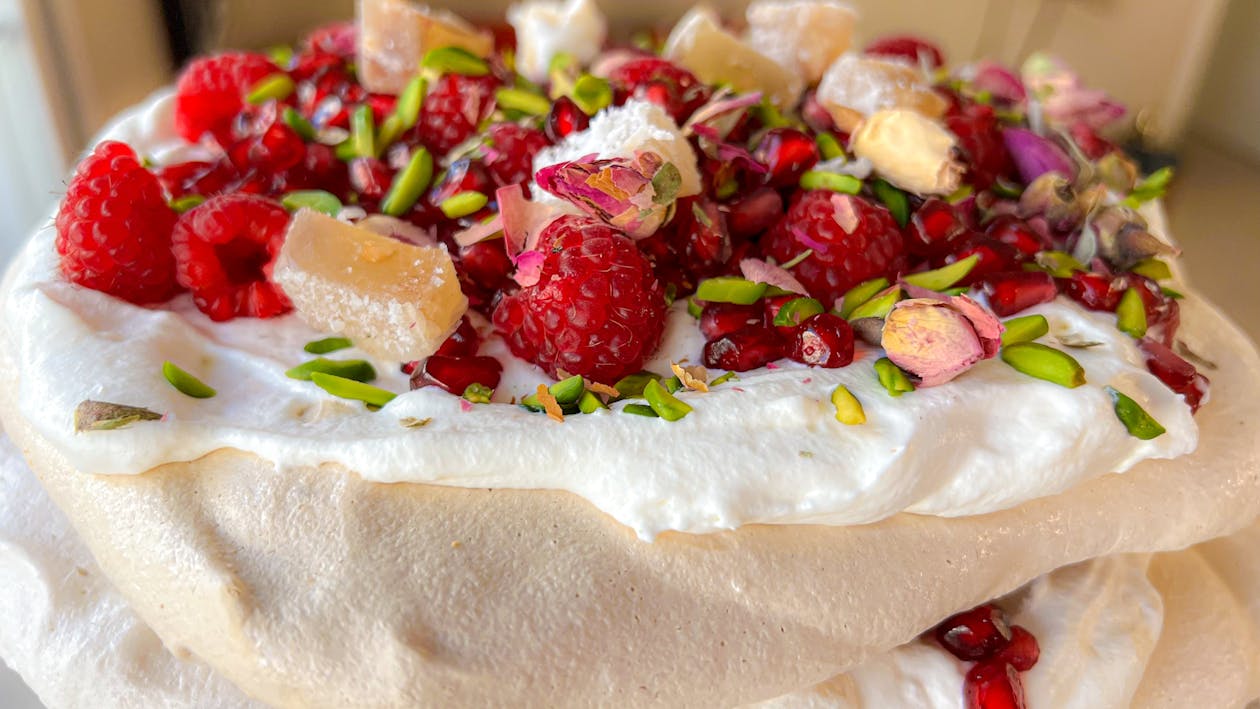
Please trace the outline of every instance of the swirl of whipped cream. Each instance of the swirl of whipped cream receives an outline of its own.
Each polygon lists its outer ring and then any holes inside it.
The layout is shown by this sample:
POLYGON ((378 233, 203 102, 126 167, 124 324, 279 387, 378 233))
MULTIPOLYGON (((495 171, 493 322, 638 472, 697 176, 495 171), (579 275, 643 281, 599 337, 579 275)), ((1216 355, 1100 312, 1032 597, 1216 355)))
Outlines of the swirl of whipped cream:
MULTIPOLYGON (((505 362, 505 376, 492 405, 461 406, 461 400, 433 387, 403 394, 377 413, 328 395, 309 383, 286 378, 284 371, 308 359, 301 345, 320 336, 294 317, 212 323, 184 296, 161 308, 141 308, 68 283, 59 275, 51 227, 33 237, 8 275, 4 315, 21 371, 21 413, 81 471, 103 474, 137 474, 167 462, 193 460, 225 446, 255 453, 279 465, 340 463, 370 480, 463 486, 566 490, 578 494, 646 539, 667 530, 701 533, 754 523, 851 525, 872 522, 902 512, 956 517, 1005 509, 1149 459, 1178 457, 1195 449, 1198 430, 1184 401, 1147 372, 1132 339, 1116 330, 1113 314, 1087 312, 1064 299, 1038 307, 1056 335, 1094 343, 1073 353, 1088 373, 1089 385, 1070 390, 1020 374, 998 360, 983 361, 955 381, 894 399, 886 395, 871 370, 880 350, 860 347, 855 364, 841 369, 815 369, 789 363, 745 373, 708 393, 680 392, 695 412, 678 422, 623 415, 617 410, 570 417, 561 424, 506 403, 549 380, 539 369, 512 357, 483 321, 484 350, 505 362), (141 406, 166 414, 164 420, 114 431, 74 434, 71 412, 85 398, 141 406), (1116 418, 1105 384, 1129 394, 1169 431, 1150 442, 1133 438, 1116 418), (219 390, 214 399, 192 400, 168 386, 159 372, 167 359, 193 372, 219 390), (849 427, 836 422, 829 394, 843 383, 864 405, 868 424, 849 427), (404 422, 426 419, 428 425, 408 428, 404 422)), ((163 93, 119 119, 105 134, 165 162, 190 149, 173 134, 171 95, 163 93)), ((680 303, 670 314, 664 342, 648 369, 668 373, 670 362, 700 362, 703 337, 680 303)), ((378 362, 379 386, 406 393, 408 383, 392 362, 378 362)))

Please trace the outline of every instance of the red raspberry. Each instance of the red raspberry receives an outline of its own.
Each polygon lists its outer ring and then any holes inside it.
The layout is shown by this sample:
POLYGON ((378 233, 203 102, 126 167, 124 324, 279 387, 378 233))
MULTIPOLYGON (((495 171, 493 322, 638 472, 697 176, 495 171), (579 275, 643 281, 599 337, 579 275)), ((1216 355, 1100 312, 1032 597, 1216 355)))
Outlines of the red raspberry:
POLYGON ((696 110, 707 101, 710 95, 709 88, 689 71, 665 59, 647 56, 621 64, 613 69, 607 77, 614 91, 614 99, 619 106, 631 98, 639 98, 661 105, 680 125, 696 110))
POLYGON ((478 125, 491 111, 494 103, 494 93, 499 81, 492 75, 473 77, 456 74, 445 74, 434 83, 426 96, 416 129, 420 141, 436 156, 444 156, 453 148, 474 135, 478 125))
POLYGON ((529 181, 533 175, 532 164, 534 155, 549 144, 546 135, 540 130, 529 128, 513 123, 499 123, 488 128, 489 150, 484 163, 498 186, 506 186, 529 181))
POLYGON ((791 270, 811 294, 826 303, 831 303, 857 284, 879 276, 891 276, 905 269, 904 239, 892 214, 884 207, 859 198, 823 190, 798 192, 787 214, 763 238, 764 253, 780 263, 790 261, 809 249, 812 253, 791 270))
POLYGON ((290 302, 283 292, 270 281, 271 272, 285 236, 290 215, 279 204, 263 197, 245 194, 230 194, 215 197, 180 217, 175 226, 172 241, 179 283, 192 291, 196 305, 214 320, 221 321, 241 316, 265 318, 282 314, 290 310, 290 302))
POLYGON ((502 298, 493 315, 494 323, 516 355, 533 362, 554 376, 560 370, 609 384, 628 374, 638 371, 660 342, 665 323, 666 306, 664 294, 646 259, 642 256, 632 240, 608 226, 587 217, 565 216, 550 224, 541 235, 540 248, 545 254, 539 283, 502 298))
POLYGON ((217 138, 230 136, 231 123, 244 106, 247 93, 261 79, 280 70, 264 55, 248 53, 226 53, 194 60, 187 66, 178 81, 175 111, 175 124, 178 133, 189 142, 196 142, 207 132, 214 134, 217 138))
POLYGON ((135 152, 123 143, 111 141, 100 144, 81 162, 71 180, 56 219, 56 248, 61 257, 61 270, 69 281, 139 304, 165 301, 177 292, 174 259, 171 254, 171 232, 178 216, 167 204, 160 181, 142 166, 135 152))

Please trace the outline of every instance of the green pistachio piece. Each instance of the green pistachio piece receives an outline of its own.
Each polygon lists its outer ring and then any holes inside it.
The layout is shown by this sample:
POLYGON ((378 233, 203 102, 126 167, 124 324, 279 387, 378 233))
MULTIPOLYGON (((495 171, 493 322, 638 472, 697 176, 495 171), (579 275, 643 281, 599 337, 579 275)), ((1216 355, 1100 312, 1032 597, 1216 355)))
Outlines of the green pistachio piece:
POLYGON ((898 367, 888 358, 884 357, 876 361, 874 365, 878 380, 891 397, 899 397, 905 393, 915 391, 915 387, 905 372, 898 367))
POLYGON ((882 277, 866 281, 852 288, 842 296, 839 315, 847 320, 854 310, 868 301, 890 285, 888 279, 882 277))
POLYGON ((642 397, 647 384, 652 381, 659 381, 661 376, 652 372, 643 371, 634 374, 628 375, 619 380, 614 386, 618 393, 621 399, 642 397))
POLYGON ((162 367, 162 372, 165 379, 176 389, 189 397, 202 399, 214 397, 217 393, 215 389, 209 386, 193 375, 167 360, 162 367))
POLYGON ((697 299, 693 297, 689 297, 687 300, 687 311, 689 315, 698 320, 703 314, 703 307, 697 299))
POLYGON ((456 219, 474 214, 483 208, 488 204, 489 198, 483 193, 469 190, 454 195, 444 200, 439 204, 439 208, 447 218, 456 219))
POLYGON ((697 299, 707 302, 723 302, 747 305, 755 303, 763 297, 768 285, 736 277, 723 276, 709 279, 700 282, 695 295, 697 299))
POLYGON ((307 343, 303 348, 307 353, 321 355, 352 347, 353 343, 350 339, 342 337, 329 337, 307 343))
POLYGON ((852 321, 864 318, 873 317, 881 318, 886 317, 893 307, 901 298, 903 289, 898 285, 893 285, 857 307, 851 312, 848 320, 852 321))
POLYGON ((808 190, 827 190, 839 193, 854 195, 859 193, 863 185, 862 180, 850 175, 814 170, 810 170, 802 175, 799 182, 800 188, 808 190))
POLYGON ((1004 322, 1005 329, 1001 336, 1001 345, 1006 346, 1030 342, 1049 333, 1049 323, 1043 315, 1029 315, 1008 320, 1004 322))
POLYGON ((419 147, 412 155, 406 167, 395 176, 387 193, 381 203, 381 212, 389 216, 400 217, 408 212, 431 183, 434 169, 433 158, 427 149, 419 147))
POLYGON ((1156 281, 1167 280, 1172 278, 1172 273, 1170 268, 1166 262, 1156 258, 1148 258, 1140 261, 1130 269, 1133 273, 1144 276, 1156 281))
POLYGON ((313 374, 317 372, 336 376, 364 383, 372 381, 376 378, 376 372, 370 363, 364 360, 334 360, 321 357, 297 366, 286 371, 285 375, 290 378, 303 381, 311 381, 313 374))
POLYGON ((396 394, 372 385, 322 372, 312 372, 311 381, 325 391, 334 396, 350 400, 361 401, 370 406, 383 407, 395 398, 396 394))
POLYGON ((1070 254, 1060 251, 1042 251, 1035 255, 1035 263, 1055 278, 1070 278, 1074 272, 1081 272, 1089 270, 1082 263, 1070 254))
POLYGON ((423 76, 417 75, 408 84, 399 96, 394 110, 382 123, 378 132, 377 143, 382 151, 397 141, 403 134, 417 123, 427 88, 427 81, 423 76))
POLYGON ((351 135, 350 139, 355 157, 377 157, 375 134, 374 115, 370 106, 365 104, 358 107, 351 113, 351 135))
POLYGON ((1145 335, 1148 327, 1144 302, 1136 288, 1129 288, 1122 296, 1116 311, 1117 317, 1117 329, 1136 338, 1140 338, 1145 335))
POLYGON ((539 94, 516 88, 502 88, 495 91, 496 104, 500 109, 514 111, 531 116, 540 116, 547 115, 551 109, 551 103, 547 98, 539 94))
POLYGON ((648 417, 657 418, 660 416, 650 405, 630 403, 625 405, 622 409, 623 413, 648 417))
POLYGON ((1166 429, 1145 411, 1136 401, 1108 385, 1105 390, 1113 400, 1113 405, 1116 415, 1126 428, 1130 435, 1142 440, 1151 440, 1165 433, 1166 429))
POLYGON ((1069 388, 1076 388, 1086 383, 1085 371, 1074 358, 1063 351, 1035 342, 1025 342, 1001 348, 1000 358, 1014 369, 1024 374, 1069 388))
POLYGON ((613 94, 609 82, 605 79, 588 74, 582 74, 574 83, 571 97, 581 110, 589 115, 593 115, 612 104, 613 94))
POLYGON ((585 389, 585 384, 581 375, 574 375, 553 384, 549 387, 549 392, 561 406, 566 406, 578 403, 585 389))
POLYGON ((889 209, 899 225, 904 228, 909 220, 909 201, 906 193, 882 179, 877 179, 871 182, 872 190, 877 198, 889 209))
POLYGON ((205 197, 201 195, 189 194, 170 201, 169 205, 171 209, 180 214, 190 211, 206 201, 205 197))
POLYGON ((866 422, 865 412, 859 400, 843 385, 838 385, 833 391, 830 398, 836 410, 836 420, 847 425, 860 425, 866 422))
POLYGON ((904 276, 902 280, 913 285, 940 292, 950 288, 967 276, 979 261, 979 253, 940 268, 904 276))
POLYGON ((334 195, 326 191, 320 190, 300 190, 287 193, 281 198, 281 203, 289 212, 295 212, 303 208, 308 208, 335 217, 343 208, 341 201, 334 195))
POLYGON ((691 407, 674 396, 663 387, 659 381, 651 380, 644 389, 644 396, 652 410, 667 421, 676 421, 682 419, 692 411, 691 407))
POLYGON ((815 139, 821 157, 825 161, 841 158, 845 156, 843 149, 834 136, 828 132, 820 132, 815 139))
POLYGON ((730 381, 738 381, 739 379, 735 372, 728 372, 716 378, 709 383, 709 387, 711 388, 730 381))
POLYGON ((462 48, 451 46, 445 46, 427 52, 421 61, 421 68, 438 75, 449 73, 471 76, 484 76, 490 73, 489 65, 482 59, 462 48))
POLYGON ((787 302, 779 310, 774 317, 773 324, 780 327, 794 327, 815 315, 823 313, 825 309, 819 300, 807 297, 800 297, 787 302))
POLYGON ((1164 167, 1151 174, 1137 183, 1128 197, 1121 203, 1125 206, 1136 209, 1147 202, 1163 197, 1173 177, 1173 169, 1169 167, 1164 167))
POLYGON ((590 414, 601 409, 606 409, 608 408, 598 396, 589 390, 584 390, 578 402, 578 407, 582 414, 590 414))
POLYGON ((283 100, 291 96, 297 86, 287 73, 279 72, 265 77, 253 85, 247 94, 246 101, 252 105, 260 105, 273 100, 283 100))
POLYGON ((474 404, 489 404, 493 395, 494 390, 489 387, 475 382, 467 386, 461 397, 474 404))

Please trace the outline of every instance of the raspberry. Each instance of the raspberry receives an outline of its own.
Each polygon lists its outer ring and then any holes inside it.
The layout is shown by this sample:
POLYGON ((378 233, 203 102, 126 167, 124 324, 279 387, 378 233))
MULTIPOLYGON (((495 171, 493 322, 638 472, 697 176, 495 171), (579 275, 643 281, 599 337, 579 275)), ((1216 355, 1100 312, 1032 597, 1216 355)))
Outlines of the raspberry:
POLYGON ((782 264, 809 250, 813 252, 791 270, 797 278, 816 298, 830 304, 858 283, 880 276, 891 276, 905 269, 904 240, 895 220, 888 209, 859 198, 822 190, 799 192, 787 213, 767 234, 763 241, 764 253, 782 264))
POLYGON ((499 123, 488 128, 489 145, 490 149, 484 163, 498 186, 505 186, 529 181, 533 177, 532 162, 537 152, 548 145, 547 137, 542 131, 525 127, 512 123, 499 123))
POLYGON ((561 370, 608 384, 639 370, 660 342, 665 323, 666 304, 664 294, 650 266, 630 238, 599 222, 585 217, 565 216, 551 223, 541 235, 540 248, 545 254, 539 283, 502 298, 493 315, 494 324, 517 356, 533 362, 554 376, 561 370))
POLYGON ((187 66, 178 81, 175 111, 175 124, 178 133, 189 142, 197 142, 207 131, 222 141, 229 135, 233 120, 243 107, 247 93, 259 80, 280 70, 267 58, 261 54, 241 53, 226 53, 195 60, 187 66))
POLYGON ((473 77, 456 74, 445 74, 434 83, 426 96, 416 129, 419 140, 436 156, 442 156, 474 134, 480 121, 490 113, 494 102, 494 93, 499 81, 492 75, 473 77))
POLYGON ((631 98, 639 98, 661 105, 680 125, 696 110, 707 101, 710 95, 708 87, 689 71, 665 59, 647 56, 624 63, 613 69, 607 77, 614 91, 614 99, 619 106, 631 98))
POLYGON ((123 143, 111 141, 100 144, 81 162, 71 180, 56 219, 56 248, 61 257, 61 272, 72 282, 139 304, 165 301, 177 292, 174 259, 171 254, 171 232, 178 215, 167 205, 159 179, 142 166, 134 151, 123 143))
POLYGON ((270 281, 271 271, 285 236, 289 215, 279 204, 263 197, 245 194, 229 194, 215 197, 180 217, 175 226, 172 241, 179 283, 192 291, 197 307, 217 322, 240 316, 266 318, 282 314, 290 310, 290 302, 281 290, 270 281))

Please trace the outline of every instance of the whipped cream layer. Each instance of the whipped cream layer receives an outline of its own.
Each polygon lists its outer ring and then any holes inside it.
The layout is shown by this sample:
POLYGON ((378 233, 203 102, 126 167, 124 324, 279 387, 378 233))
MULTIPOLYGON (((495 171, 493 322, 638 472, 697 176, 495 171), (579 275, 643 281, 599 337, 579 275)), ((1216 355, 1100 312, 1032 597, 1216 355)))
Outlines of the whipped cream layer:
MULTIPOLYGON (((1064 299, 1033 309, 1050 319, 1051 336, 1097 344, 1071 351, 1084 367, 1090 384, 1070 390, 1020 374, 996 359, 983 362, 953 382, 891 399, 871 371, 880 350, 860 347, 853 366, 822 370, 789 363, 745 373, 708 393, 679 393, 695 410, 678 423, 623 414, 617 410, 568 417, 563 424, 507 404, 550 380, 536 367, 510 357, 503 342, 492 335, 481 350, 505 361, 505 374, 493 405, 472 406, 434 387, 410 392, 396 362, 376 362, 380 386, 403 394, 376 413, 283 374, 310 357, 301 346, 322 336, 293 317, 212 323, 184 296, 161 308, 141 308, 67 282, 59 275, 51 227, 33 237, 8 275, 5 320, 20 362, 21 413, 79 469, 92 474, 138 474, 164 463, 193 460, 219 448, 245 449, 283 466, 339 463, 373 481, 571 491, 649 539, 666 530, 701 533, 754 523, 851 525, 872 522, 902 512, 947 516, 982 514, 1066 490, 1081 481, 1127 469, 1145 458, 1174 458, 1196 448, 1197 428, 1184 401, 1147 372, 1132 339, 1116 330, 1113 314, 1087 312, 1064 299), (85 398, 146 407, 165 415, 164 420, 113 431, 74 434, 72 412, 85 398), (1169 430, 1150 442, 1131 437, 1114 415, 1105 384, 1126 392, 1169 430), (160 374, 168 359, 219 390, 213 399, 195 400, 175 391, 160 374), (838 384, 845 384, 865 406, 868 424, 848 427, 836 421, 829 396, 838 384)), ((163 94, 119 119, 105 134, 163 162, 188 149, 173 133, 171 96, 163 94)), ((699 363, 704 339, 680 303, 671 312, 664 343, 648 369, 668 374, 670 361, 699 363)), ((355 349, 332 354, 332 358, 367 358, 355 349)))

